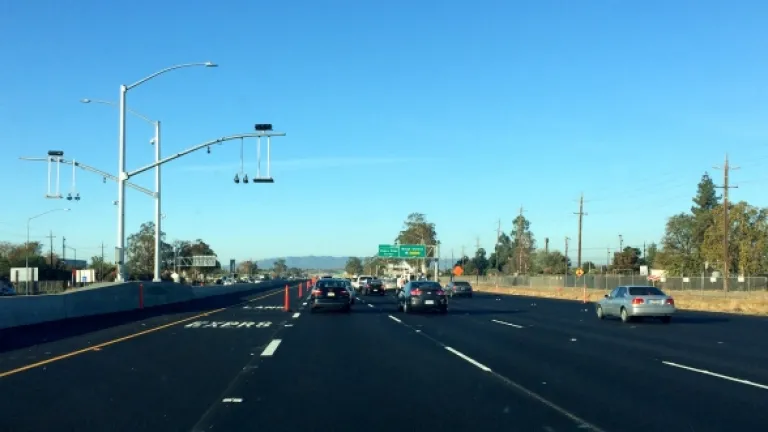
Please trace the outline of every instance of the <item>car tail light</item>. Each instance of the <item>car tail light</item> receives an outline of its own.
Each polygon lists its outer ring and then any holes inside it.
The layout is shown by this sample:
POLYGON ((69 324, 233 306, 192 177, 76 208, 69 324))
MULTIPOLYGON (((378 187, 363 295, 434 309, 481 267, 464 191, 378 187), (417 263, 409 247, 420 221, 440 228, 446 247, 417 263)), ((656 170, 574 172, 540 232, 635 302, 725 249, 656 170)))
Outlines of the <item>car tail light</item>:
POLYGON ((322 290, 316 288, 312 290, 312 295, 320 295, 322 294, 322 290))
POLYGON ((645 301, 641 298, 634 298, 632 301, 632 303, 633 305, 638 304, 643 304, 644 302, 645 301))
POLYGON ((673 298, 668 298, 665 303, 671 305, 675 305, 675 302, 673 298))
POLYGON ((348 296, 350 295, 349 291, 345 290, 341 290, 340 293, 343 296, 348 296))
POLYGON ((445 292, 443 290, 439 290, 435 292, 437 293, 436 294, 440 296, 445 295, 445 292))
POLYGON ((418 296, 422 294, 422 290, 417 288, 412 290, 411 291, 411 295, 415 295, 418 296))

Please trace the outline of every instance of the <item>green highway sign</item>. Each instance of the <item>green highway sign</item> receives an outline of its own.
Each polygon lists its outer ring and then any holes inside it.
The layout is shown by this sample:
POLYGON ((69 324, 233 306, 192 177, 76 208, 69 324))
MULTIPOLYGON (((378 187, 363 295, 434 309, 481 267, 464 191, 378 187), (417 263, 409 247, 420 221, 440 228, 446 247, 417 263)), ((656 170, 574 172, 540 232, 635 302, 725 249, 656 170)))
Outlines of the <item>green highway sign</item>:
POLYGON ((426 258, 426 245, 399 245, 399 254, 400 258, 426 258))
POLYGON ((378 256, 388 258, 399 258, 399 247, 396 245, 380 244, 378 251, 378 256))
POLYGON ((378 256, 384 258, 402 258, 406 259, 410 258, 415 259, 422 258, 426 258, 427 252, 427 245, 396 245, 382 244, 379 245, 378 256))

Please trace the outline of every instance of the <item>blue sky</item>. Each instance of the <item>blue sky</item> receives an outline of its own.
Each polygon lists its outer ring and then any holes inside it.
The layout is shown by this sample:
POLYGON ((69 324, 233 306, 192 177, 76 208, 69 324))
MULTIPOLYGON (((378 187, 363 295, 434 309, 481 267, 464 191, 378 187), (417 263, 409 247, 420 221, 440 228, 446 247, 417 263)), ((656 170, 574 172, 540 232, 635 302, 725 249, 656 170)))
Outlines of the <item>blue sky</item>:
MULTIPOLYGON (((766 206, 768 146, 768 65, 766 58, 768 5, 764 2, 672 1, 300 1, 256 2, 94 1, 67 2, 33 0, 4 3, 0 17, 3 64, 0 73, 0 179, 5 185, 0 238, 23 242, 27 217, 52 208, 71 207, 72 212, 52 214, 32 221, 32 236, 38 240, 52 230, 58 246, 63 235, 82 257, 96 254, 102 241, 110 251, 116 244, 116 186, 86 172, 77 172, 78 203, 46 200, 46 164, 19 161, 18 156, 42 156, 50 149, 64 149, 66 156, 116 174, 118 111, 110 106, 78 103, 83 98, 118 100, 119 84, 128 84, 167 66, 212 60, 221 67, 179 69, 130 91, 128 106, 163 122, 163 153, 167 155, 220 136, 251 132, 255 122, 269 122, 288 136, 273 140, 272 165, 273 185, 235 185, 231 179, 240 168, 239 142, 186 156, 164 166, 164 228, 169 240, 204 238, 224 260, 295 255, 365 255, 394 238, 408 213, 421 212, 436 224, 444 255, 473 249, 478 236, 483 247, 492 247, 499 218, 507 232, 521 204, 538 240, 549 237, 553 248, 576 236, 579 193, 585 194, 584 258, 604 262, 607 247, 617 248, 620 233, 628 246, 660 239, 667 216, 687 209, 702 172, 722 163, 726 151, 741 170, 733 172, 734 198, 766 206)), ((152 127, 129 117, 127 165, 130 170, 153 161, 152 127)), ((153 200, 129 189, 126 201, 128 234, 153 217, 153 200)), ((255 172, 255 140, 245 144, 246 171, 255 172)), ((151 189, 154 176, 147 172, 131 180, 151 189)), ((69 192, 71 169, 62 174, 62 189, 69 192)))

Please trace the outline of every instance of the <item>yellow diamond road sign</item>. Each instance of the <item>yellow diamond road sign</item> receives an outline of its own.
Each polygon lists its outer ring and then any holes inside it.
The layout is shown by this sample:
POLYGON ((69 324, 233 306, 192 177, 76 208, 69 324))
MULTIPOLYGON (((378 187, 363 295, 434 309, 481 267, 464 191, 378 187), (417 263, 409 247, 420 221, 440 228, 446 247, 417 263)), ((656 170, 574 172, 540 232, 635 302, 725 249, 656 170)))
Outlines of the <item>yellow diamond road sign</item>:
POLYGON ((584 274, 584 272, 582 268, 577 268, 576 273, 577 276, 580 277, 584 274))

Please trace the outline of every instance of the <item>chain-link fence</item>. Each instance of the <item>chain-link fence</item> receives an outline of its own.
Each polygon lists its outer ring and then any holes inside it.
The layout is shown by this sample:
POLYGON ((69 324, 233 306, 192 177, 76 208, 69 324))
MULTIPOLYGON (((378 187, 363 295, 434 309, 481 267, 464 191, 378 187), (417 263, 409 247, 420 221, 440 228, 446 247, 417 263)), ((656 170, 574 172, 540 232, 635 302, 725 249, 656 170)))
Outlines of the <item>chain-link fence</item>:
MULTIPOLYGON (((697 277, 668 277, 654 281, 649 280, 647 276, 635 275, 614 275, 588 274, 581 277, 573 275, 521 276, 494 276, 464 277, 456 279, 482 284, 491 284, 500 286, 550 290, 555 290, 561 288, 583 288, 609 291, 618 286, 629 285, 653 285, 667 291, 697 291, 710 294, 725 290, 723 278, 697 277)), ((768 291, 768 277, 730 277, 728 288, 730 292, 745 292, 768 291)))

